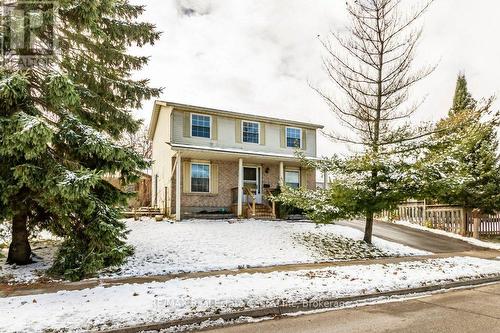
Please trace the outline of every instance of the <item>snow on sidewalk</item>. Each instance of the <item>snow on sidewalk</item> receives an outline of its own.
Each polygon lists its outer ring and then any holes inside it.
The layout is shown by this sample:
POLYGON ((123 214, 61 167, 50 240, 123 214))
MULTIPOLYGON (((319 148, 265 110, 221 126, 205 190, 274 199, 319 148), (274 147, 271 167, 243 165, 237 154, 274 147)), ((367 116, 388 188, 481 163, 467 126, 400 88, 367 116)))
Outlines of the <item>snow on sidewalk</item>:
POLYGON ((52 294, 4 298, 0 298, 0 312, 3 318, 0 322, 0 332, 76 331, 117 328, 126 326, 217 314, 294 302, 317 301, 341 297, 418 287, 443 282, 500 275, 500 261, 465 257, 456 257, 382 265, 365 265, 334 267, 326 269, 219 276, 185 280, 177 279, 159 283, 121 285, 107 288, 99 287, 77 291, 65 291, 52 294))
POLYGON ((162 275, 171 273, 190 272, 303 263, 326 262, 342 260, 380 257, 426 255, 431 253, 377 238, 373 240, 374 248, 369 248, 351 240, 362 240, 363 233, 352 228, 335 225, 317 225, 313 223, 302 222, 290 223, 282 221, 269 221, 247 220, 230 223, 226 220, 194 220, 177 223, 160 223, 150 220, 135 222, 129 219, 126 226, 131 230, 127 242, 135 247, 135 253, 119 271, 106 276, 116 276, 162 275), (350 242, 343 247, 338 246, 346 237, 350 242), (325 247, 333 248, 335 251, 328 251, 325 247), (331 244, 325 244, 329 240, 331 244))

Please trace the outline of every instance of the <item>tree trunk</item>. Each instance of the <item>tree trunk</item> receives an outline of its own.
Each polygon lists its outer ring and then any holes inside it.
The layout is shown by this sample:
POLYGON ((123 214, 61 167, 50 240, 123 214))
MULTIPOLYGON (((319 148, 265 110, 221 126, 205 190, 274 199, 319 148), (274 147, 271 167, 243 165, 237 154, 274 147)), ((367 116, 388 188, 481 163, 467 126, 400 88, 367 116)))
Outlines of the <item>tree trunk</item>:
POLYGON ((29 243, 28 236, 27 221, 28 217, 27 213, 23 211, 24 212, 17 212, 14 216, 12 222, 12 240, 10 245, 8 254, 7 263, 11 264, 24 265, 31 263, 31 248, 29 243))
POLYGON ((365 232, 364 237, 364 241, 369 244, 372 244, 372 232, 373 226, 374 216, 373 212, 367 212, 366 217, 365 232))

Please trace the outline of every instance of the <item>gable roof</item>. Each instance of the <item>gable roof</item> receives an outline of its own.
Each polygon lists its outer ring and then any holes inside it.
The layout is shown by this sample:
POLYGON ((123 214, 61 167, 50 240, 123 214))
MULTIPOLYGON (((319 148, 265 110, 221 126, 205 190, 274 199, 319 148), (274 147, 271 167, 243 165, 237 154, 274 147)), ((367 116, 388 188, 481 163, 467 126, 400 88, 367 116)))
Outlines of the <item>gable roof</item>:
POLYGON ((153 108, 148 135, 149 139, 152 139, 156 130, 160 110, 162 106, 168 106, 178 110, 192 112, 198 112, 213 115, 223 116, 231 118, 237 118, 246 120, 250 120, 262 122, 273 123, 281 125, 295 126, 312 129, 323 129, 325 126, 316 124, 280 118, 277 118, 237 112, 203 107, 185 104, 156 100, 153 108))

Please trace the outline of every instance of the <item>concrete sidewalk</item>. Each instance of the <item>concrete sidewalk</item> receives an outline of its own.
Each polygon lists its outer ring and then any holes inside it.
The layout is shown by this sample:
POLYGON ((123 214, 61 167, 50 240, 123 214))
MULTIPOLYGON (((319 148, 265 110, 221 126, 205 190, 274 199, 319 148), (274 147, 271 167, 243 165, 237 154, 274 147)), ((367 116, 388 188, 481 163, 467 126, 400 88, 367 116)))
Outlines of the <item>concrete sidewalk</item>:
POLYGON ((500 332, 500 283, 466 290, 455 291, 399 302, 387 303, 333 311, 296 317, 286 317, 279 319, 212 330, 208 331, 214 333, 349 333, 366 332, 370 333, 389 332, 421 333, 426 332, 454 333, 458 332, 465 333, 487 332, 492 333, 500 332))
POLYGON ((64 290, 79 290, 101 286, 105 287, 126 284, 138 284, 154 282, 163 282, 178 278, 183 279, 201 278, 210 276, 233 275, 247 273, 251 274, 256 273, 268 273, 276 271, 292 271, 318 269, 332 267, 360 265, 385 264, 418 261, 428 259, 446 258, 460 256, 467 256, 485 259, 492 259, 496 260, 500 255, 500 251, 492 250, 476 250, 474 251, 443 253, 423 256, 405 257, 395 257, 364 260, 344 261, 304 264, 279 265, 275 266, 250 268, 234 270, 224 270, 164 275, 115 278, 91 279, 75 282, 60 282, 38 283, 23 285, 10 285, 0 284, 0 297, 9 297, 53 293, 64 290))

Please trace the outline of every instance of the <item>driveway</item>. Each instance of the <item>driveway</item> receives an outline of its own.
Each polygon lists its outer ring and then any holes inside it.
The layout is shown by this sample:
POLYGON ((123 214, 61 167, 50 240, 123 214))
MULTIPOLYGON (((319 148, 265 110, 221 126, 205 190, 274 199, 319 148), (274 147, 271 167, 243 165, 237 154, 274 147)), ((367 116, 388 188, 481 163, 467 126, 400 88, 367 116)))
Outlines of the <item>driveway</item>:
POLYGON ((455 333, 482 332, 500 333, 500 283, 473 289, 457 291, 393 303, 385 303, 355 308, 345 309, 316 314, 266 321, 258 323, 224 328, 208 331, 214 333, 350 333, 365 332, 369 333, 390 332, 420 333, 425 332, 455 333))
MULTIPOLYGON (((446 253, 483 250, 484 248, 473 245, 461 240, 441 235, 396 224, 384 222, 374 222, 373 235, 386 240, 400 243, 415 248, 435 253, 446 253)), ((352 227, 364 231, 365 221, 341 221, 336 224, 352 227)))

